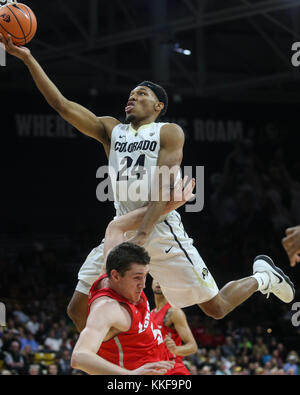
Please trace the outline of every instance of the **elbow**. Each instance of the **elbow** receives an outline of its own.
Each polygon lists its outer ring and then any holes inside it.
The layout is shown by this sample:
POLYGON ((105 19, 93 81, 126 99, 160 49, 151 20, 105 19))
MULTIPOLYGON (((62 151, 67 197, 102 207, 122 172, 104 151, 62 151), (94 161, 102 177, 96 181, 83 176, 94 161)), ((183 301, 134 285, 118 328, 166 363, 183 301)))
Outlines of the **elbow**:
POLYGON ((49 101, 50 106, 62 116, 65 114, 68 108, 67 103, 67 99, 65 99, 61 94, 60 96, 56 98, 50 102, 49 101))
POLYGON ((198 351, 198 347, 196 342, 193 342, 192 346, 191 344, 191 353, 189 354, 194 354, 198 351))
POLYGON ((75 351, 72 354, 70 364, 73 369, 80 369, 81 367, 81 362, 80 353, 75 351))
POLYGON ((114 234, 118 229, 117 220, 111 220, 106 229, 105 236, 106 238, 109 237, 109 236, 114 234))

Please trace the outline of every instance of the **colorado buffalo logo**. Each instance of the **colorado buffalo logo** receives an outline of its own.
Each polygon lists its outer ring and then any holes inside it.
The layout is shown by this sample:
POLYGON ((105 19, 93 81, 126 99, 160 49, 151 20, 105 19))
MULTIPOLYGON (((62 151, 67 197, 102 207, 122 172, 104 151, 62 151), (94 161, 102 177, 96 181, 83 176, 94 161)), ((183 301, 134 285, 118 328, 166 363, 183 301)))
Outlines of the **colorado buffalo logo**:
POLYGON ((207 267, 203 268, 202 273, 203 278, 205 281, 205 277, 208 276, 208 272, 209 273, 207 268, 205 268, 207 267))
POLYGON ((9 23, 10 21, 10 15, 6 14, 2 14, 1 16, 0 14, 0 18, 2 18, 4 22, 5 22, 9 23))

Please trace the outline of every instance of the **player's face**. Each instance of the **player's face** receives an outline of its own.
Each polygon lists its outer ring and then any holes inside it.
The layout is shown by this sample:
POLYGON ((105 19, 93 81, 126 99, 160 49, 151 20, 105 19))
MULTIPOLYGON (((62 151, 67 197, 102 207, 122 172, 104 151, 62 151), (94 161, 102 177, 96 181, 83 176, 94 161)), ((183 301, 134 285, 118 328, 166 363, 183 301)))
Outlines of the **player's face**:
POLYGON ((141 293, 145 287, 146 283, 146 279, 149 269, 149 265, 143 265, 132 263, 130 270, 126 271, 123 277, 120 277, 118 287, 119 285, 119 293, 124 297, 134 303, 140 302, 141 293))
POLYGON ((130 121, 135 120, 146 118, 153 115, 157 112, 157 116, 159 112, 156 107, 158 100, 156 96, 152 91, 152 90, 146 87, 142 86, 138 86, 130 93, 129 98, 127 104, 125 108, 126 115, 126 119, 130 121))
POLYGON ((162 294, 162 292, 159 284, 157 280, 153 279, 152 285, 152 289, 155 295, 156 294, 162 294))

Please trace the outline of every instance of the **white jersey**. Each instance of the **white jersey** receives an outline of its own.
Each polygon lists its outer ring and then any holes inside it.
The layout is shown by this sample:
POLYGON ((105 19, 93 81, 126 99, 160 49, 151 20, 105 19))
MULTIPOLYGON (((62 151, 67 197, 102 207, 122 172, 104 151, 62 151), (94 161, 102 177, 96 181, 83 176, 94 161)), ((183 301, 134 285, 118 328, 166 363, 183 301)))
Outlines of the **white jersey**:
POLYGON ((155 196, 151 196, 151 188, 155 174, 160 147, 160 129, 166 123, 152 123, 141 126, 137 131, 129 124, 119 124, 113 128, 111 139, 111 144, 109 158, 109 172, 111 180, 117 216, 123 215, 145 205, 149 200, 155 200, 155 196))

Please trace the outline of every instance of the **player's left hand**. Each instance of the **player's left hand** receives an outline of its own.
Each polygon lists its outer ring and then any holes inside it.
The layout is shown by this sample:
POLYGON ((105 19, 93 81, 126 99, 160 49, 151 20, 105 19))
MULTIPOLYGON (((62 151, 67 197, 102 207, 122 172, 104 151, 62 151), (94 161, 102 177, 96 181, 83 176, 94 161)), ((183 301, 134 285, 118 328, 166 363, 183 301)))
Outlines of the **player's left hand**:
POLYGON ((291 267, 295 267, 298 262, 299 264, 300 260, 300 226, 290 228, 286 229, 286 237, 282 239, 282 244, 287 253, 289 257, 291 267))
MULTIPOLYGON (((170 198, 171 200, 167 202, 164 210, 162 214, 163 216, 174 210, 184 205, 188 201, 194 198, 196 196, 192 193, 195 187, 195 180, 193 177, 187 184, 188 177, 186 176, 182 179, 178 180, 175 184, 174 189, 171 194, 170 198)), ((139 231, 138 233, 127 241, 141 246, 144 245, 147 239, 148 235, 139 231)))
POLYGON ((167 335, 164 340, 165 344, 168 349, 172 354, 176 354, 176 348, 177 348, 176 344, 171 337, 167 335))
POLYGON ((195 187, 195 179, 193 178, 187 183, 188 178, 186 175, 184 178, 177 181, 171 194, 170 199, 165 208, 164 213, 165 214, 182 206, 187 202, 195 197, 196 196, 192 193, 195 187))

